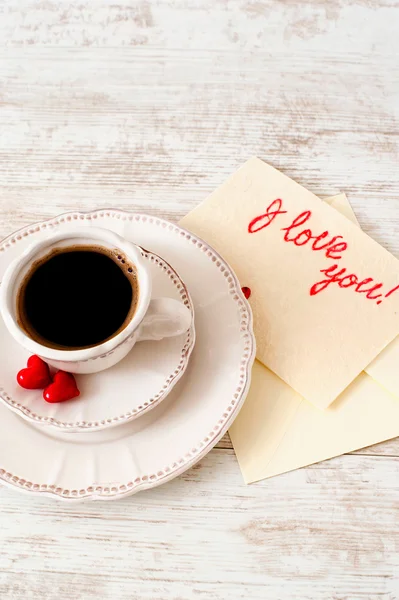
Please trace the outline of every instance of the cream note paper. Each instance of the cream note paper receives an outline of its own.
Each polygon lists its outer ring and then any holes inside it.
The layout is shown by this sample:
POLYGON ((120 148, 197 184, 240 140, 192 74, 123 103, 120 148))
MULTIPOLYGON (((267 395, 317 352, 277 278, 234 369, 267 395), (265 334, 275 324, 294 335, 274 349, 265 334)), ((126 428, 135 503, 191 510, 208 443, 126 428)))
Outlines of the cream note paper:
MULTIPOLYGON (((319 410, 303 399, 277 376, 259 362, 255 361, 250 392, 242 409, 229 431, 245 481, 249 483, 299 468, 392 438, 399 436, 399 398, 389 393, 366 373, 360 374, 336 401, 324 411, 319 410)), ((341 195, 327 201, 350 218, 355 219, 345 195, 341 195)), ((381 373, 391 375, 387 364, 381 373)), ((390 346, 395 347, 397 339, 390 346)))
POLYGON ((182 219, 182 225, 212 244, 231 264, 243 285, 252 289, 251 302, 258 350, 257 358, 302 396, 321 409, 329 406, 357 376, 399 333, 399 261, 347 219, 303 187, 257 158, 252 158, 202 204, 182 219))
MULTIPOLYGON (((399 337, 396 337, 374 360, 374 361, 364 370, 388 391, 399 399, 399 337)), ((345 216, 358 225, 357 219, 344 193, 326 200, 330 205, 338 210, 345 216)))

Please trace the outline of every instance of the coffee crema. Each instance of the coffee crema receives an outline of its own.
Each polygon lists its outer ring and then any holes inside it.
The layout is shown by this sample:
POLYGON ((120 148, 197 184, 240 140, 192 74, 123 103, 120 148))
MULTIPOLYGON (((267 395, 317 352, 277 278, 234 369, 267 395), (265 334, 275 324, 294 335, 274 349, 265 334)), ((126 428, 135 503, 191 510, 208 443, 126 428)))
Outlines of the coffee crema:
POLYGON ((137 306, 139 291, 136 269, 118 249, 110 250, 94 244, 53 249, 48 255, 34 263, 21 284, 17 297, 17 315, 19 325, 32 339, 45 346, 58 349, 74 350, 92 347, 111 339, 124 329, 133 317, 137 306))

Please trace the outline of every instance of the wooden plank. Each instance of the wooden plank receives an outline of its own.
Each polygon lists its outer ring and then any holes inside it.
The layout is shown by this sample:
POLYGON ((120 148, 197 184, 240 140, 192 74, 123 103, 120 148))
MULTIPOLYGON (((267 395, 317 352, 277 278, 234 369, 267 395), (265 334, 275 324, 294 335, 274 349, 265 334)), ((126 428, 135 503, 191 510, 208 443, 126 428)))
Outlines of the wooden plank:
POLYGON ((233 449, 233 448, 228 431, 223 437, 217 444, 215 447, 215 448, 220 449, 233 449))
POLYGON ((398 500, 399 458, 346 456, 250 486, 243 485, 233 451, 213 451, 203 461, 180 478, 162 487, 118 502, 63 505, 44 499, 21 496, 5 488, 0 489, 0 528, 2 535, 0 586, 1 597, 16 600, 35 599, 83 598, 159 600, 205 598, 215 600, 222 598, 272 600, 292 598, 307 600, 397 598, 399 589, 399 505, 398 500))
MULTIPOLYGON (((391 83, 398 78, 398 66, 390 50, 396 42, 393 28, 376 27, 359 41, 355 50, 347 36, 332 46, 327 41, 337 34, 334 20, 327 22, 323 52, 317 39, 307 47, 299 35, 291 35, 288 42, 266 21, 273 54, 256 44, 244 27, 240 46, 225 36, 223 28, 231 18, 219 2, 220 30, 214 31, 213 47, 199 50, 191 46, 187 31, 174 38, 176 47, 97 47, 97 37, 83 48, 64 48, 58 35, 74 11, 65 14, 63 2, 37 10, 37 32, 45 11, 62 15, 58 27, 48 25, 46 41, 57 47, 44 47, 39 38, 27 45, 12 37, 15 30, 20 36, 29 21, 28 8, 8 9, 10 17, 2 21, 4 35, 13 41, 2 60, 3 89, 1 103, 4 125, 0 151, 1 197, 3 224, 1 233, 27 222, 27 214, 40 218, 79 206, 89 209, 98 206, 138 207, 151 213, 159 209, 167 216, 176 220, 217 186, 249 156, 256 153, 323 196, 345 189, 358 213, 363 228, 394 252, 399 252, 399 239, 395 211, 399 198, 399 185, 390 175, 395 171, 398 153, 398 128, 395 113, 398 96, 391 83), (347 93, 355 85, 356 94, 347 93)), ((387 24, 397 4, 393 2, 380 13, 367 6, 355 6, 353 15, 387 24)), ((188 6, 183 18, 204 18, 203 10, 188 6)), ((79 13, 81 19, 92 19, 94 8, 84 4, 79 13)), ((277 14, 293 19, 297 10, 291 5, 277 14)), ((172 22, 175 12, 173 6, 167 14, 172 22)), ((160 30, 153 26, 152 34, 156 40, 160 30)), ((153 10, 166 10, 162 1, 153 10)), ((122 6, 118 8, 120 17, 126 14, 122 6)), ((73 32, 79 30, 69 20, 73 32)), ((80 38, 70 38, 77 46, 80 38)), ((242 12, 247 4, 239 2, 242 12)))
POLYGON ((353 454, 358 454, 374 456, 386 456, 399 457, 399 438, 395 438, 395 439, 385 442, 374 445, 367 448, 361 449, 352 453, 353 454))

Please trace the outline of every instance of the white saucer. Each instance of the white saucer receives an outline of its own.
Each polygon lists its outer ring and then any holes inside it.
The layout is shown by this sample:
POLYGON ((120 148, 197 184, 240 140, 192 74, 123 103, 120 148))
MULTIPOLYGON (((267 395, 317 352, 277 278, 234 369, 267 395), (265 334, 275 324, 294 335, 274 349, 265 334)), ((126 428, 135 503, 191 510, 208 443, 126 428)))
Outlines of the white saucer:
MULTIPOLYGON (((41 390, 25 390, 18 386, 16 379, 17 372, 26 365, 29 353, 16 343, 9 333, 0 316, 0 400, 22 417, 34 423, 60 429, 66 432, 96 431, 131 421, 141 416, 159 404, 167 395, 185 372, 195 340, 194 321, 189 331, 183 335, 158 341, 150 341, 137 343, 127 357, 113 367, 99 373, 76 376, 77 385, 81 393, 80 397, 67 402, 51 404, 44 401, 41 390)), ((142 255, 148 262, 153 282, 153 297, 169 297, 182 301, 191 311, 194 320, 194 313, 192 302, 184 283, 171 266, 154 253, 142 250, 142 255)), ((46 235, 46 231, 40 230, 30 236, 29 241, 38 241, 46 235)), ((25 237, 15 243, 15 248, 19 251, 25 237)))
MULTIPOLYGON (((50 221, 25 228, 5 240, 0 247, 0 279, 9 262, 30 242, 30 236, 42 230, 67 230, 70 223, 106 227, 161 256, 176 268, 190 291, 196 318, 196 344, 185 374, 165 400, 141 418, 114 428, 86 433, 69 433, 29 423, 0 403, 0 481, 17 489, 72 501, 83 499, 116 499, 170 480, 194 464, 212 448, 231 424, 242 405, 248 391, 255 350, 251 311, 234 274, 220 256, 206 244, 188 232, 161 219, 112 210, 91 213, 63 215, 50 221)), ((115 405, 118 401, 118 381, 115 380, 115 405)), ((4 365, 0 363, 0 382, 4 372, 4 365)), ((1 335, 0 345, 5 343, 1 335)))

